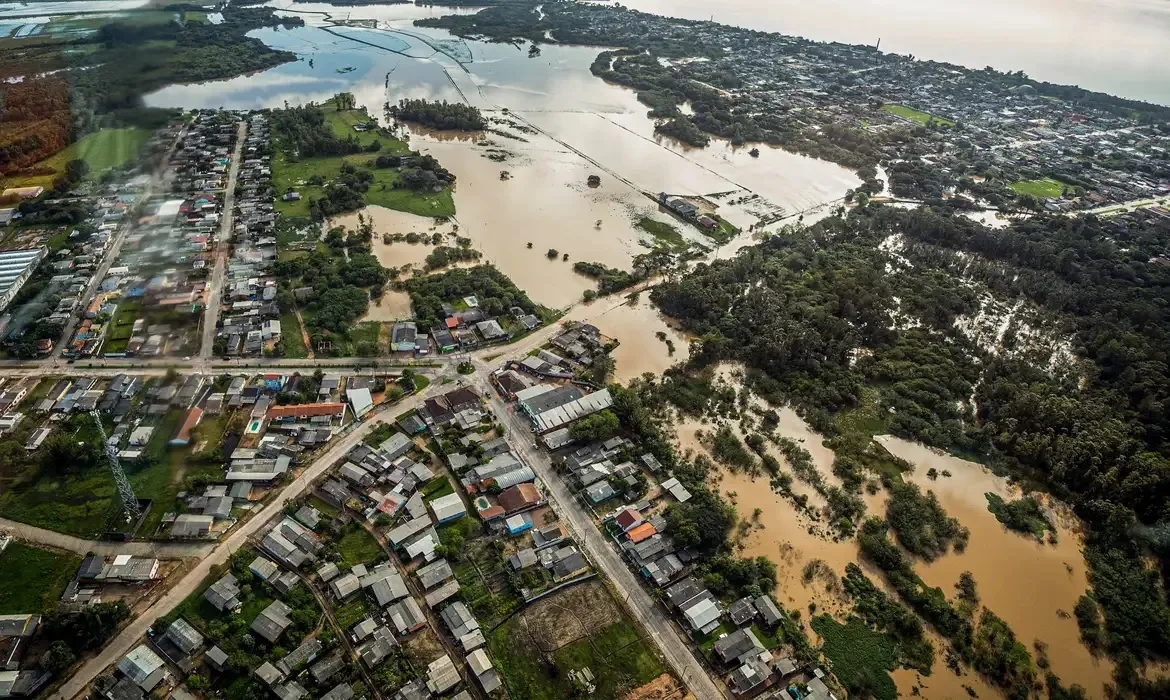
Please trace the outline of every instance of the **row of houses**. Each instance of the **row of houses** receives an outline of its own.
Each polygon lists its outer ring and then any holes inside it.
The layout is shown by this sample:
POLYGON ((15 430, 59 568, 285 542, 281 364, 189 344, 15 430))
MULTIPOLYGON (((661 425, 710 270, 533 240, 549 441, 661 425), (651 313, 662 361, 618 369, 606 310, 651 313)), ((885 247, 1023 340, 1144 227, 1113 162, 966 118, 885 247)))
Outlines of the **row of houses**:
POLYGON ((270 269, 277 259, 275 232, 276 213, 274 209, 271 176, 270 134, 266 115, 254 114, 249 117, 246 136, 241 153, 242 161, 239 168, 231 234, 232 248, 221 298, 209 302, 220 304, 223 312, 222 325, 217 331, 218 351, 227 356, 257 355, 272 349, 281 338, 280 309, 276 301, 279 281, 270 269))

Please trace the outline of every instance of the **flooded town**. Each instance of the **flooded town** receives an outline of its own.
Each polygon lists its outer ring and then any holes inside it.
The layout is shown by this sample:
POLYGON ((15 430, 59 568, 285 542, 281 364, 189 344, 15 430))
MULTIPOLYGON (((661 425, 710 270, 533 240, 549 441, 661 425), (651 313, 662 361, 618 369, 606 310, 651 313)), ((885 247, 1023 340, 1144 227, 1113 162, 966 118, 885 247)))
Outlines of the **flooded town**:
MULTIPOLYGON (((1170 32, 1165 13, 1110 1, 1102 33, 1131 32, 1131 52, 1082 62, 1074 29, 1053 29, 1032 48, 1017 7, 979 10, 1004 26, 998 55, 981 17, 964 43, 954 28, 913 36, 975 12, 964 2, 932 12, 902 0, 886 8, 761 6, 759 2, 514 0, 483 5, 280 1, 170 4, 138 0, 0 3, 0 569, 0 696, 124 700, 391 700, 592 697, 628 700, 877 698, 1150 699, 1170 696, 1170 544, 1170 378, 1170 108, 1153 55, 1170 32)), ((1045 27, 1084 27, 1091 12, 1039 5, 1045 27)))

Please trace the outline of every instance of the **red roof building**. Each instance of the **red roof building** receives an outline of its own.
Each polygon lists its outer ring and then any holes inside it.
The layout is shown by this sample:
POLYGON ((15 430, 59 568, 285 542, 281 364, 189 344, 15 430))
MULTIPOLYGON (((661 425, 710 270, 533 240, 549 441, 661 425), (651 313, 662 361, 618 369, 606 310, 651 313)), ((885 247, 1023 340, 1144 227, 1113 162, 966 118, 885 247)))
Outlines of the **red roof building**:
POLYGON ((654 535, 657 531, 653 524, 645 522, 628 531, 626 535, 631 543, 638 543, 654 535))
POLYGON ((276 421, 305 420, 323 417, 334 417, 341 418, 344 414, 346 404, 338 402, 319 403, 279 406, 269 408, 267 415, 268 419, 276 421))
POLYGON ((615 521, 623 532, 628 532, 633 528, 645 521, 637 509, 628 508, 616 514, 615 521))
POLYGON ((507 513, 511 513, 541 504, 543 499, 533 483, 522 483, 502 491, 497 500, 507 513))

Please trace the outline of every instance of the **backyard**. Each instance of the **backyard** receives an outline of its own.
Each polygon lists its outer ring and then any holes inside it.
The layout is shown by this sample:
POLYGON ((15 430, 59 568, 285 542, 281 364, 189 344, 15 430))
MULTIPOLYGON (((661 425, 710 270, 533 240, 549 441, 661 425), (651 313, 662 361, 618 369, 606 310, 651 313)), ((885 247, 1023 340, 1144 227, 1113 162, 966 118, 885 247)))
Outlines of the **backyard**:
POLYGON ((68 583, 77 572, 81 558, 73 554, 59 553, 14 542, 10 542, 0 555, 0 571, 5 572, 0 578, 0 615, 47 612, 57 602, 68 583))
POLYGON ((347 524, 342 535, 333 545, 342 558, 342 564, 349 567, 359 564, 371 564, 383 557, 384 552, 377 540, 361 526, 355 522, 347 524))

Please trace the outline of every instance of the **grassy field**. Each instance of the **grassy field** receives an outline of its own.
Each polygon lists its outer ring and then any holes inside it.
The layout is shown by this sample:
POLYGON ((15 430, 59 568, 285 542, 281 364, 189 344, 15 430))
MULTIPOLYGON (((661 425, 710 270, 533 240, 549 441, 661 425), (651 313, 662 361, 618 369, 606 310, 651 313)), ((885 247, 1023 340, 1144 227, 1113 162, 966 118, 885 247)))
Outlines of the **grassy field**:
POLYGON ((66 165, 70 160, 81 159, 88 163, 90 170, 89 177, 94 180, 110 169, 124 165, 132 160, 151 135, 150 130, 134 128, 110 128, 91 133, 52 156, 37 163, 30 167, 41 168, 50 167, 56 172, 51 175, 39 175, 8 178, 4 183, 6 187, 23 186, 42 186, 49 187, 57 176, 64 171, 66 165))
POLYGON ((120 353, 125 352, 132 333, 133 324, 137 320, 141 307, 141 302, 130 300, 123 300, 118 302, 117 309, 112 317, 103 347, 103 353, 120 353))
POLYGON ((380 545, 369 532, 354 523, 346 528, 340 539, 336 541, 335 546, 342 559, 343 565, 351 567, 357 564, 370 564, 382 557, 384 553, 380 545))
POLYGON ((368 169, 373 173, 374 179, 365 195, 366 203, 424 216, 452 216, 456 213, 450 188, 438 193, 422 193, 392 187, 398 179, 397 170, 392 168, 376 169, 365 165, 380 155, 401 155, 409 152, 409 146, 404 142, 373 131, 356 132, 352 129, 355 124, 369 122, 369 117, 365 110, 336 110, 331 101, 324 106, 327 121, 332 131, 341 138, 353 136, 364 146, 378 140, 383 147, 376 153, 360 153, 344 156, 311 158, 291 160, 285 152, 278 152, 273 159, 273 185, 279 194, 291 187, 303 196, 299 201, 287 202, 277 199, 275 207, 284 216, 309 216, 309 200, 321 197, 326 187, 309 185, 307 181, 314 175, 320 175, 327 183, 339 176, 343 162, 368 169))
POLYGON ((301 325, 295 313, 288 311, 280 315, 281 331, 281 338, 283 342, 284 352, 283 356, 286 358, 299 359, 308 357, 308 349, 305 345, 301 325))
POLYGON ((366 617, 369 612, 369 609, 364 596, 357 596, 355 598, 336 607, 334 611, 335 618, 339 626, 346 631, 366 617))
MULTIPOLYGON (((53 473, 38 471, 15 488, 0 495, 0 516, 59 532, 89 539, 96 538, 107 530, 110 516, 119 503, 110 472, 104 463, 84 471, 53 473)), ((137 462, 123 462, 122 466, 139 498, 153 500, 154 504, 139 531, 144 537, 153 534, 165 512, 173 507, 186 477, 205 471, 213 476, 222 474, 222 465, 191 465, 191 448, 172 448, 167 445, 184 416, 184 411, 172 410, 159 421, 144 451, 148 458, 137 462)), ((78 440, 98 440, 96 429, 88 416, 75 418, 75 424, 61 426, 60 430, 75 431, 78 440)), ((213 430, 218 423, 210 420, 206 426, 199 426, 204 431, 213 430)))
POLYGON ((644 216, 637 222, 636 226, 654 237, 659 245, 677 251, 683 251, 688 247, 688 243, 675 226, 644 216))
POLYGON ((530 700, 557 700, 577 694, 567 676, 568 671, 588 666, 595 676, 595 697, 621 697, 625 691, 646 683, 663 674, 663 666, 649 643, 600 584, 589 583, 566 590, 527 608, 494 630, 488 638, 489 647, 512 698, 530 700))
POLYGON ((932 120, 939 124, 947 126, 954 126, 954 122, 950 120, 902 105, 894 104, 886 104, 881 108, 887 112, 904 118, 919 124, 925 125, 932 120))
POLYGON ((0 578, 0 614, 42 613, 48 611, 58 600, 71 578, 76 574, 81 558, 72 554, 63 554, 29 546, 12 541, 0 555, 0 571, 5 572, 0 578))
POLYGON ((812 619, 811 625, 824 641, 822 651, 831 663, 832 671, 846 688, 863 678, 868 678, 873 696, 876 700, 895 700, 898 696, 897 688, 888 674, 896 666, 897 654, 894 643, 888 636, 874 631, 858 619, 853 619, 843 625, 825 614, 812 619))
POLYGON ((441 474, 426 484, 422 491, 423 495, 425 501, 429 502, 440 497, 454 493, 454 488, 445 474, 441 474))
POLYGON ((1018 181, 1011 184, 1011 189, 1020 194, 1031 195, 1038 198, 1054 198, 1062 196, 1064 190, 1068 185, 1058 180, 1050 178, 1039 180, 1034 180, 1018 181))

